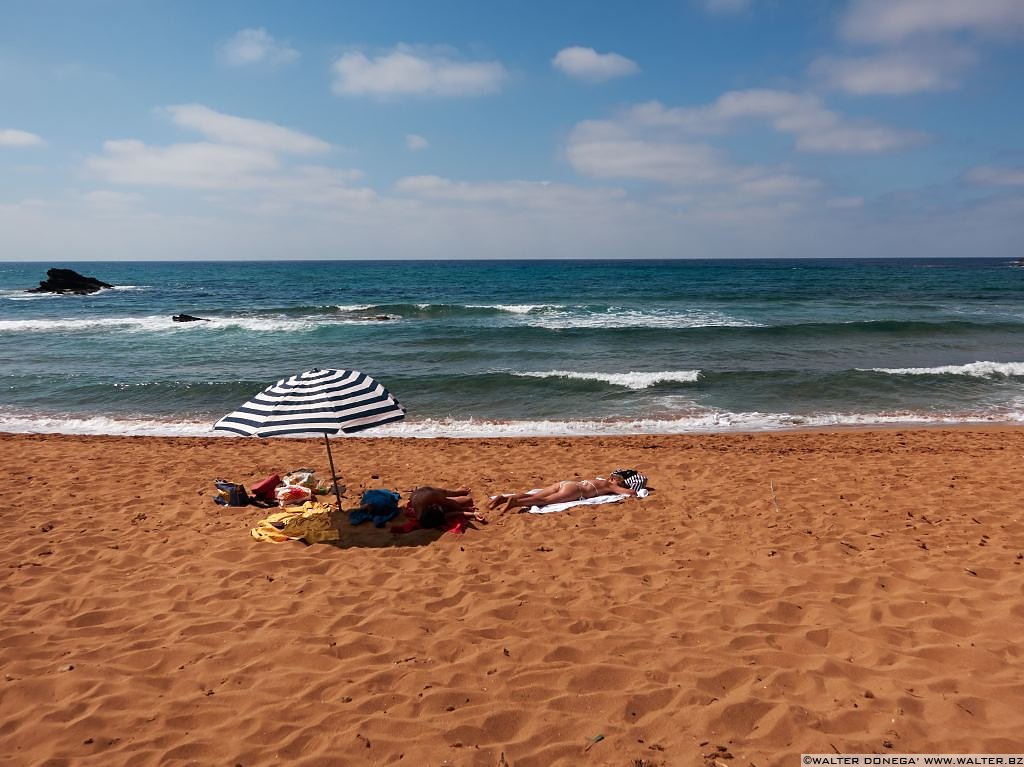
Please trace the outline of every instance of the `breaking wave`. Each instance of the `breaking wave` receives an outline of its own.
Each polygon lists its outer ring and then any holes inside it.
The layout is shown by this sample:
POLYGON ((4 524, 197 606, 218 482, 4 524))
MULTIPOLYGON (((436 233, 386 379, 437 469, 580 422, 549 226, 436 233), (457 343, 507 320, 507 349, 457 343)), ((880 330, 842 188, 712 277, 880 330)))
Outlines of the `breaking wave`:
POLYGON ((869 371, 894 375, 958 375, 979 378, 1014 377, 1024 377, 1024 362, 1013 362, 1003 363, 980 361, 961 365, 955 365, 931 367, 905 368, 871 368, 869 371))
POLYGON ((697 381, 700 375, 700 370, 648 372, 608 373, 554 370, 543 372, 513 372, 514 376, 540 378, 558 378, 599 381, 636 390, 646 389, 659 383, 666 382, 692 383, 697 381))
MULTIPOLYGON (((778 413, 705 411, 673 419, 587 420, 516 420, 436 419, 408 420, 360 433, 358 438, 404 437, 409 438, 452 438, 582 436, 767 431, 795 429, 914 425, 1003 424, 1024 424, 1024 409, 985 414, 926 414, 907 412, 877 414, 867 413, 805 415, 778 413)), ((212 430, 213 420, 167 420, 140 418, 31 416, 0 413, 0 431, 15 433, 239 438, 212 430)))

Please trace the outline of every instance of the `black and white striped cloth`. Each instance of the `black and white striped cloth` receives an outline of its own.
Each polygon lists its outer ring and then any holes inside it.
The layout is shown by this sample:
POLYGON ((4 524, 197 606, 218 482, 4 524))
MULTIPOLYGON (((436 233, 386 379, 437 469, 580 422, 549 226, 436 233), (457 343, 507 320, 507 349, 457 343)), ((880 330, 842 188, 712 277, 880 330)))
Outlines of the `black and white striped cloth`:
POLYGON ((214 429, 229 431, 242 435, 265 437, 304 434, 325 434, 350 433, 401 420, 405 417, 406 411, 384 386, 368 375, 354 370, 314 369, 279 381, 268 387, 233 412, 223 417, 214 425, 214 429))
POLYGON ((613 473, 622 477, 626 485, 635 492, 639 492, 642 489, 646 488, 647 480, 646 476, 632 469, 616 469, 613 473))

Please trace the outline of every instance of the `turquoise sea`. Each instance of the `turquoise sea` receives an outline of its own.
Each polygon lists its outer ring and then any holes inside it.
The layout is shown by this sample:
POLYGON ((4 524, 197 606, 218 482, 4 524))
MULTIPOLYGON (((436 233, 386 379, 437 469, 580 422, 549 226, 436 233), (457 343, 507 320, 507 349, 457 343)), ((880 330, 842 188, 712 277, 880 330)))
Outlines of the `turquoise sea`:
POLYGON ((355 368, 380 379, 409 410, 406 421, 364 435, 438 436, 702 432, 858 424, 990 422, 1024 423, 1024 269, 1003 259, 819 260, 713 261, 171 262, 0 263, 0 431, 208 435, 214 421, 275 380, 315 367, 355 368), (29 295, 51 266, 69 267, 117 286, 89 296, 29 295), (211 321, 179 325, 170 317, 182 311, 211 321))

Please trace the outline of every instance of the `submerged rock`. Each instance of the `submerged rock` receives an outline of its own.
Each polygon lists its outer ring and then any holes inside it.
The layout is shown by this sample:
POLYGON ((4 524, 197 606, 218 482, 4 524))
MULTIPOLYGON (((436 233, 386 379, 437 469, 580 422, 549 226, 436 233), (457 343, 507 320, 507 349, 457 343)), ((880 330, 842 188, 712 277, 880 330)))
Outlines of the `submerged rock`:
POLYGON ((46 292, 62 294, 70 293, 82 295, 92 293, 105 288, 109 289, 115 287, 92 277, 84 276, 71 269, 52 268, 47 270, 47 278, 40 282, 39 286, 27 292, 42 293, 46 292))

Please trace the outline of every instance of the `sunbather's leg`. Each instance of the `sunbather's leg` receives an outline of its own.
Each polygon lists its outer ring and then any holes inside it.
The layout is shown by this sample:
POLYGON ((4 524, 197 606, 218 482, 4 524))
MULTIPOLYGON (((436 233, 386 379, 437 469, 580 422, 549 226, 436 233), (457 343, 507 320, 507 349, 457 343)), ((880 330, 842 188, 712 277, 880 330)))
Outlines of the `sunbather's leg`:
POLYGON ((500 508, 504 511, 519 507, 540 506, 569 501, 579 500, 582 496, 578 483, 574 481, 565 481, 546 487, 535 493, 520 493, 505 497, 505 501, 499 501, 500 508))
POLYGON ((512 497, 511 494, 501 494, 493 497, 488 501, 487 507, 490 509, 495 509, 503 505, 506 501, 512 497))

